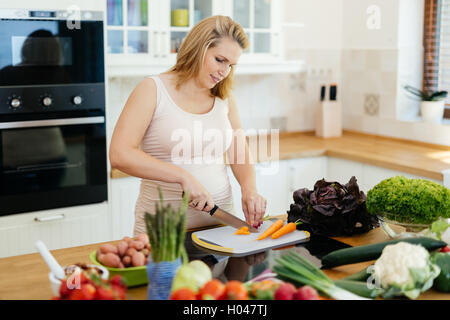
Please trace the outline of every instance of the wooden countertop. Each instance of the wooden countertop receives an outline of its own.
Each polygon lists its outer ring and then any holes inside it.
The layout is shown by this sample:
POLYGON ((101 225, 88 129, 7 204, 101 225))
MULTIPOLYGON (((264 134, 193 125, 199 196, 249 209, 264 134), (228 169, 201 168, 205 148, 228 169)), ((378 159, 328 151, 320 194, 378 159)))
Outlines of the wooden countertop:
MULTIPOLYGON (((0 300, 47 300, 51 298, 52 294, 48 277, 49 270, 39 253, 30 254, 0 259, 0 300)), ((89 255, 92 251, 97 250, 100 244, 94 244, 70 248, 56 250, 52 250, 52 254, 61 265, 67 265, 75 263, 90 263, 89 255)), ((372 230, 366 234, 349 237, 339 237, 333 238, 354 246, 379 242, 389 240, 380 227, 372 230)), ((374 262, 373 261, 343 266, 324 271, 331 279, 339 279, 358 272, 362 270, 374 262)), ((145 300, 147 293, 147 285, 128 289, 127 295, 128 299, 137 300, 145 300)), ((419 296, 419 300, 450 300, 450 294, 440 293, 433 290, 429 290, 419 296)), ((399 227, 391 226, 395 231, 399 231, 399 227)), ((116 244, 118 241, 108 242, 116 244)))
MULTIPOLYGON (((321 156, 329 156, 359 162, 416 175, 436 180, 443 181, 443 171, 450 169, 450 147, 408 140, 404 140, 349 131, 344 131, 342 136, 338 138, 320 138, 315 136, 314 132, 304 132, 280 133, 279 146, 279 160, 285 160, 299 158, 321 156)), ((112 169, 111 178, 119 178, 128 177, 128 175, 116 169, 112 169)), ((258 158, 258 162, 274 160, 269 158, 258 158)), ((257 155, 256 149, 252 149, 252 154, 257 155)))

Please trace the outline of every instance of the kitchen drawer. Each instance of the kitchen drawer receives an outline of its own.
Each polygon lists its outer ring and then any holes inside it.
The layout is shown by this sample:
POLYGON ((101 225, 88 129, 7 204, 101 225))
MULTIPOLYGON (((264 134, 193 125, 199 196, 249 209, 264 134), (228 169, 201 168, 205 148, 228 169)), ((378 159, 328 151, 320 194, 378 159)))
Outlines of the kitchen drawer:
POLYGON ((12 256, 37 252, 33 244, 38 240, 42 240, 47 246, 51 250, 111 240, 110 231, 110 225, 108 217, 108 203, 105 203, 42 211, 8 216, 0 218, 0 257, 12 256))

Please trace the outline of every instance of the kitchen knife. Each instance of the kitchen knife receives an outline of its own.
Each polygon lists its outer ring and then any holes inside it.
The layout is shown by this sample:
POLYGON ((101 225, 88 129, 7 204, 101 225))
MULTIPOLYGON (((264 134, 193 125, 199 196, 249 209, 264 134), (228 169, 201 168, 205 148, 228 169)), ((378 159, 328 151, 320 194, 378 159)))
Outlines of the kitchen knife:
MULTIPOLYGON (((225 224, 233 227, 237 229, 239 229, 243 227, 247 227, 250 232, 254 233, 258 232, 258 229, 249 225, 249 224, 235 216, 221 209, 216 205, 215 205, 213 209, 209 212, 210 215, 215 217, 218 220, 225 224)), ((183 199, 185 194, 185 193, 183 190, 182 195, 183 199)))
POLYGON ((253 233, 258 232, 258 229, 249 225, 249 224, 235 216, 221 209, 216 205, 215 205, 213 209, 209 212, 209 214, 217 219, 227 225, 229 225, 237 229, 239 229, 243 227, 248 227, 248 230, 253 233))

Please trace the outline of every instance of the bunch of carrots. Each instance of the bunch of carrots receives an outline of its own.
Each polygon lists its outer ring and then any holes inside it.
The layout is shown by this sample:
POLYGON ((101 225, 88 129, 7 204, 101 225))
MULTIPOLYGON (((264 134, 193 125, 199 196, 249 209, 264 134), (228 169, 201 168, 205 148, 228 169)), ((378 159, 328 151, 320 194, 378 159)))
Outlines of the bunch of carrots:
MULTIPOLYGON (((285 224, 283 220, 279 219, 273 223, 270 227, 257 238, 257 240, 262 240, 270 236, 271 236, 272 239, 276 239, 284 235, 292 232, 296 229, 297 225, 303 223, 299 220, 285 224)), ((249 235, 250 233, 248 229, 248 227, 244 227, 240 229, 234 234, 241 235, 249 235)))
POLYGON ((285 224, 283 220, 279 219, 273 223, 270 227, 257 238, 257 240, 262 240, 270 236, 271 236, 272 239, 276 239, 284 235, 292 232, 296 229, 297 225, 301 223, 301 221, 299 220, 285 224))

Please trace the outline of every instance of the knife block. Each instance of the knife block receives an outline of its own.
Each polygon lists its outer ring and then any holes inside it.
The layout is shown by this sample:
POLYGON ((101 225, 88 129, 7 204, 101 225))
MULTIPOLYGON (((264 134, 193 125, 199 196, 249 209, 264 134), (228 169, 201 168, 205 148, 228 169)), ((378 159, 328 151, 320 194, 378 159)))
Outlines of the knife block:
POLYGON ((342 136, 342 109, 340 101, 321 101, 316 110, 315 121, 315 132, 316 136, 324 138, 338 137, 342 136))

